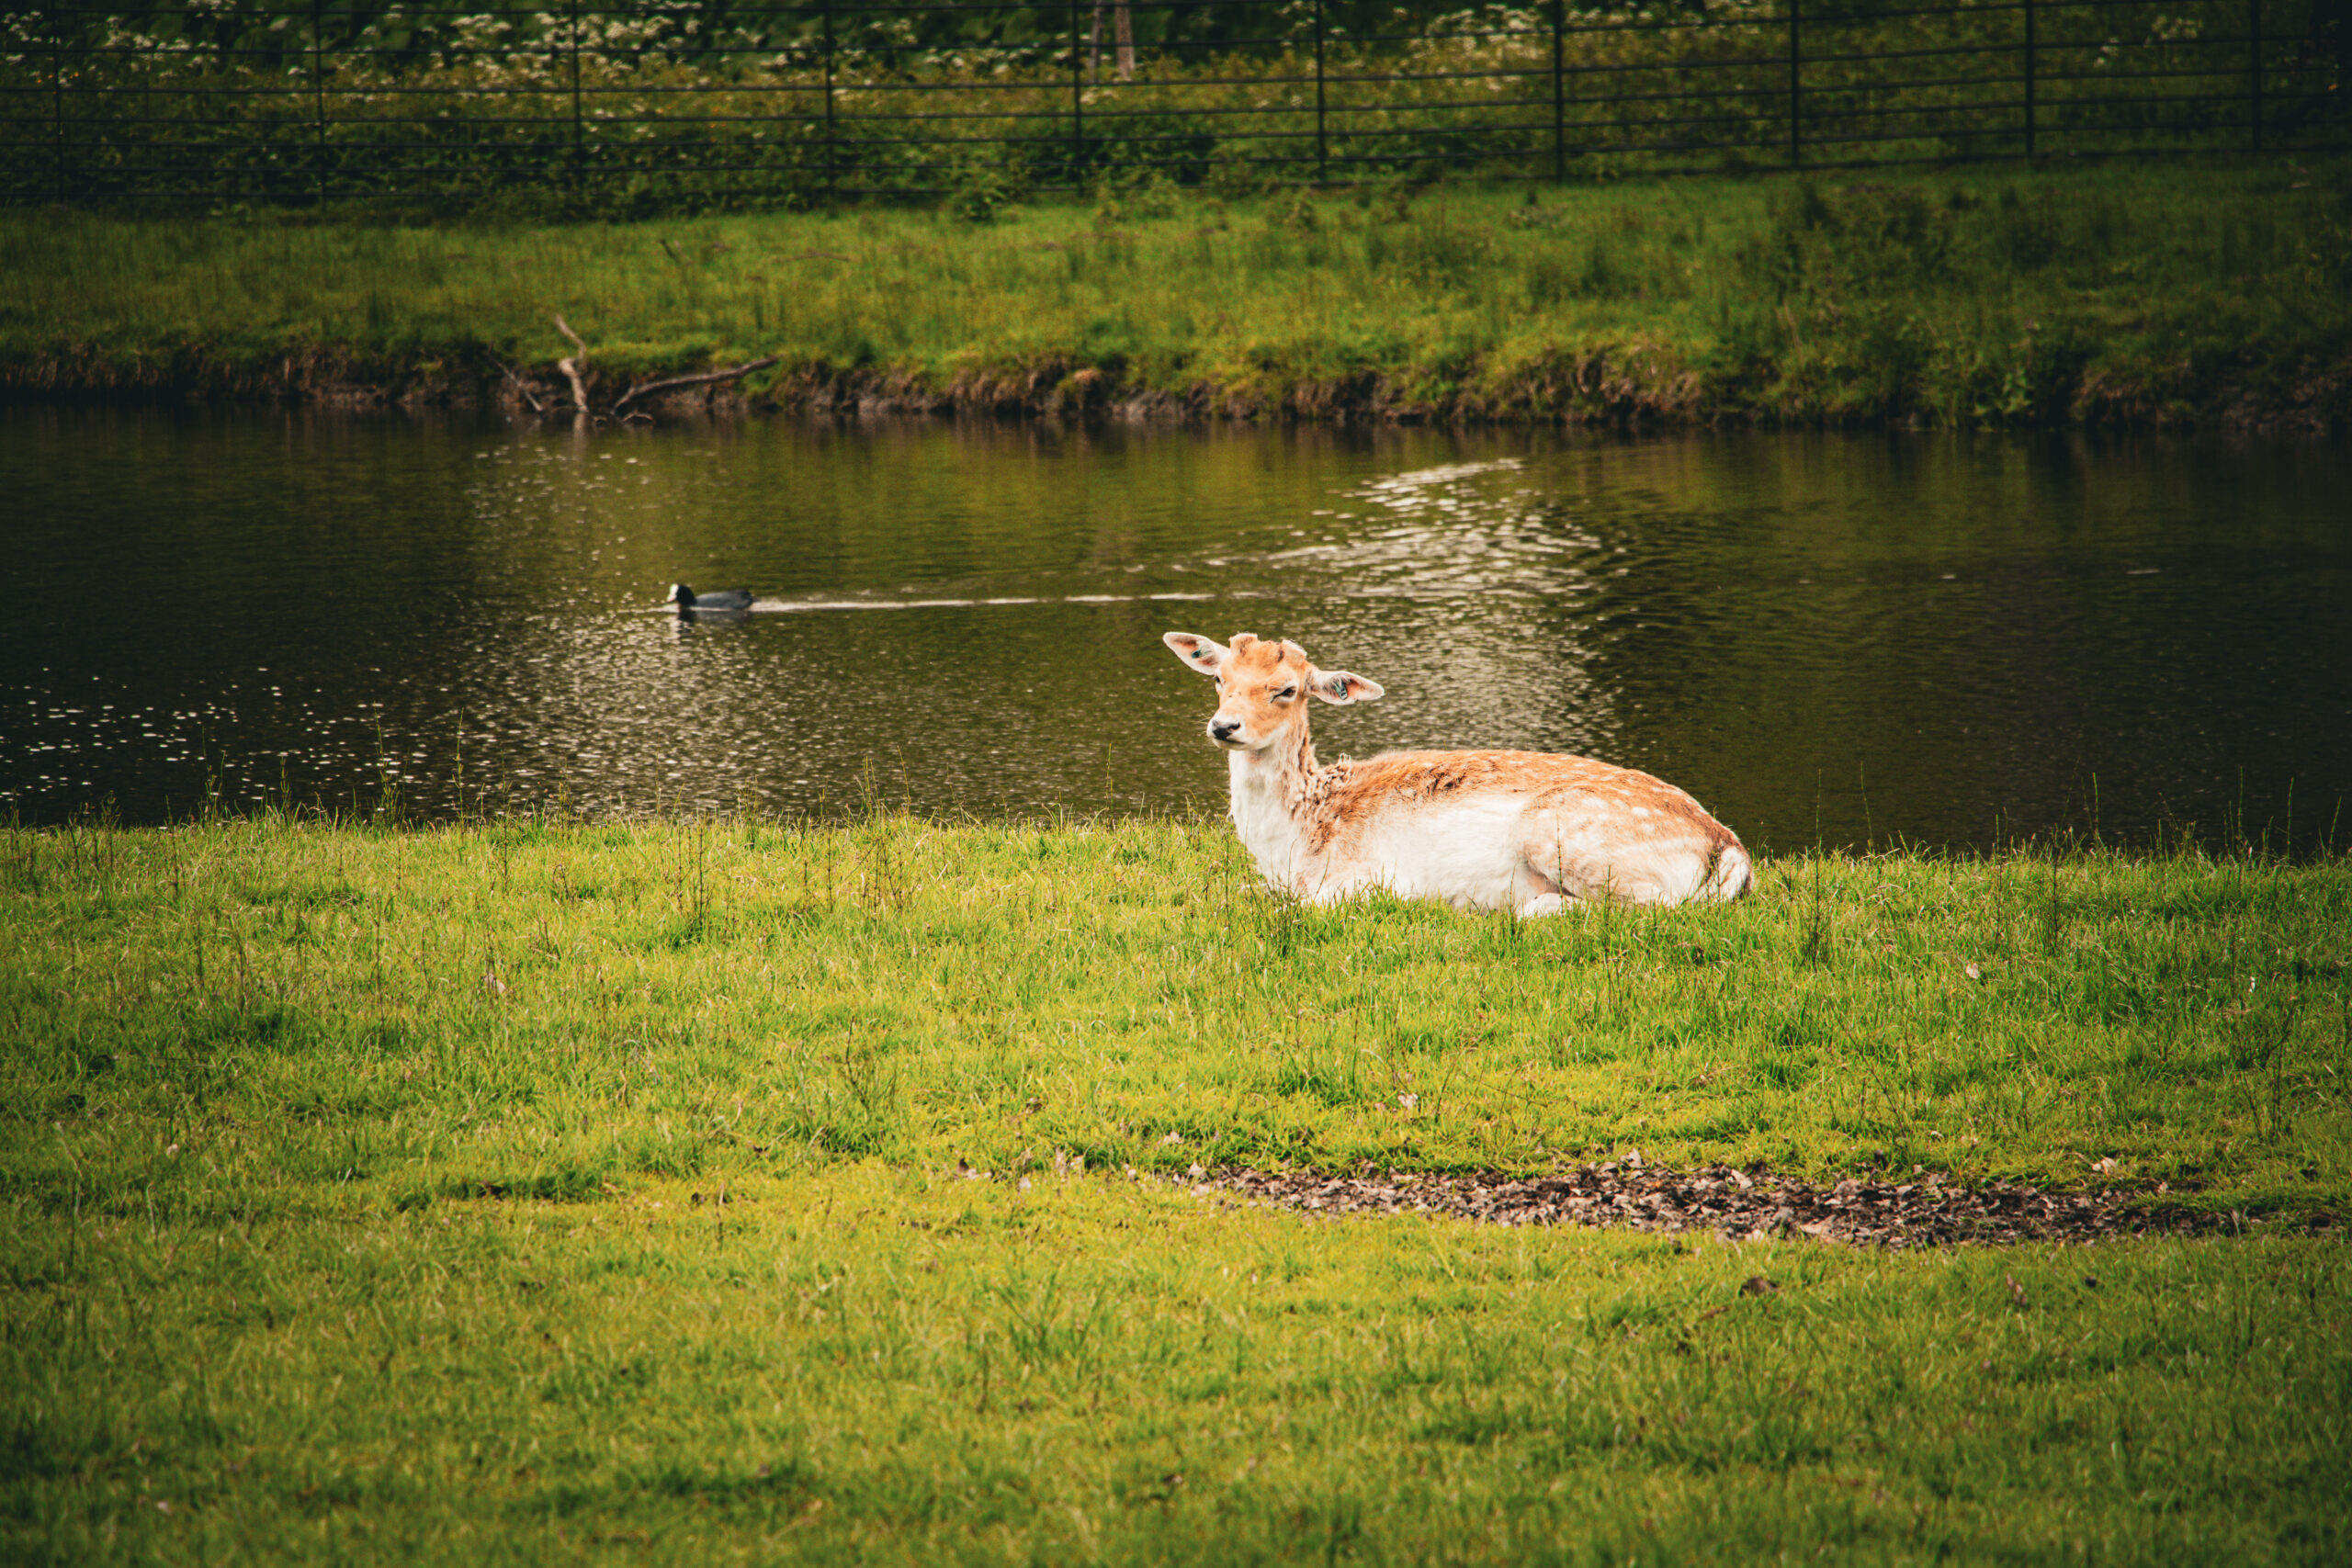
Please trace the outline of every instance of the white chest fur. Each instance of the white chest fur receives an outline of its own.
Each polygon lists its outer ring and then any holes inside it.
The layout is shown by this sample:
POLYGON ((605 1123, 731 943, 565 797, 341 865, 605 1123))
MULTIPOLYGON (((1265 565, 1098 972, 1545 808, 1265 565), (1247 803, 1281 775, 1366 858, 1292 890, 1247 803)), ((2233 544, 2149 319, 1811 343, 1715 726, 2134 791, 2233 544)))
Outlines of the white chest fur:
POLYGON ((1229 755, 1229 808, 1238 836, 1269 883, 1296 890, 1306 834, 1292 811, 1295 791, 1305 781, 1285 776, 1292 773, 1270 751, 1236 751, 1229 755))

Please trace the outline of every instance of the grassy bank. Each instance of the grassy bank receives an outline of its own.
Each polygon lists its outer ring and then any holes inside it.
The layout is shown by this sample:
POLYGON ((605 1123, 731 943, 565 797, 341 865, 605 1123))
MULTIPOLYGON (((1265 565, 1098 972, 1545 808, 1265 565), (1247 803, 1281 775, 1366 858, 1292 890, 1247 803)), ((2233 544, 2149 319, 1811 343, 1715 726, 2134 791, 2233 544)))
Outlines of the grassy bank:
POLYGON ((1507 925, 1409 904, 1299 910, 1256 895, 1219 825, 958 829, 881 818, 844 827, 500 824, 421 833, 246 822, 164 832, 12 832, 0 846, 4 1055, 1 1537, 13 1562, 299 1555, 403 1561, 2339 1561, 2346 1543, 2351 1278, 2341 1243, 2285 1224, 2344 1206, 2352 869, 2194 856, 1775 861, 1744 905, 1507 925), (1308 1217, 1204 1200, 1151 1174, 1222 1162, 1547 1168, 1635 1144, 1654 1161, 1731 1159, 1826 1176, 1894 1165, 2132 1189, 2252 1215, 2252 1236, 1901 1257, 1811 1245, 1308 1217))
POLYGON ((333 1554, 353 1560, 1618 1562, 2340 1560, 2346 1543, 2352 1281, 2340 1241, 2300 1233, 2352 1192, 2343 1072, 2352 1066, 2352 867, 2186 855, 1776 860, 1741 906, 1511 924, 1394 903, 1306 911, 1255 894, 1222 826, 946 827, 886 818, 838 827, 493 824, 419 833, 248 821, 164 832, 11 832, 0 845, 6 1137, 0 1141, 1 1537, 13 1562, 333 1554), (1656 1163, 1724 1159, 1825 1176, 1894 1166, 2131 1190, 2247 1216, 2254 1235, 1903 1257, 1814 1245, 1315 1218, 1226 1205, 1153 1179, 1197 1164, 1552 1168, 1636 1145, 1656 1163))
POLYGON ((989 186, 932 211, 875 209, 609 225, 410 224, 261 214, 168 222, 33 211, 0 216, 0 383, 12 397, 108 395, 567 404, 556 311, 586 334, 600 406, 639 378, 777 355, 740 389, 756 406, 1071 412, 1105 409, 1250 417, 2146 425, 2222 421, 2335 429, 2352 410, 2352 164, 2313 156, 2210 163, 1635 180, 1532 190, 1396 185, 1218 199, 1163 185, 1106 189, 1093 204, 1012 203, 989 186))

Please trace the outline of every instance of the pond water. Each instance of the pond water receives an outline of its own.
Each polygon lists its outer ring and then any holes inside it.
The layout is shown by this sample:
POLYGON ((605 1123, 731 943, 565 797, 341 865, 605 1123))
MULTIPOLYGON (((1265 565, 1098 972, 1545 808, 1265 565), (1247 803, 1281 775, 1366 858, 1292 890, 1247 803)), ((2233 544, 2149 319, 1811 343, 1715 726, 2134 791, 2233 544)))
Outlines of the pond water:
POLYGON ((109 802, 131 822, 280 795, 348 809, 394 777, 414 812, 563 801, 585 810, 839 810, 865 786, 929 813, 1217 809, 1224 762, 1202 735, 1213 692, 1161 648, 1163 630, 1282 635, 1386 685, 1385 701, 1314 716, 1324 756, 1425 744, 1569 750, 1654 772, 1690 789, 1753 845, 1987 840, 2062 825, 2142 836, 2159 821, 2318 839, 2352 785, 2352 466, 2327 444, 1739 433, 1620 440, 1565 434, 728 423, 575 433, 489 420, 20 409, 0 412, 9 617, 0 623, 0 811, 55 822, 109 802), (754 588, 764 607, 743 620, 682 625, 654 606, 675 578, 703 588, 754 588))

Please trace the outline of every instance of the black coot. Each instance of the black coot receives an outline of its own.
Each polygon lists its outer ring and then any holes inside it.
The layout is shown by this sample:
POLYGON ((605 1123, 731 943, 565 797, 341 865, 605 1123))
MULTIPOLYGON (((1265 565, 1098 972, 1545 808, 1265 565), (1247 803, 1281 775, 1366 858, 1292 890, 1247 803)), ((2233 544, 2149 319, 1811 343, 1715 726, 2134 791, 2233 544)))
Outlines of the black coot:
POLYGON ((717 591, 698 593, 684 583, 673 585, 669 597, 681 614, 695 612, 747 612, 753 601, 753 594, 748 590, 717 591))

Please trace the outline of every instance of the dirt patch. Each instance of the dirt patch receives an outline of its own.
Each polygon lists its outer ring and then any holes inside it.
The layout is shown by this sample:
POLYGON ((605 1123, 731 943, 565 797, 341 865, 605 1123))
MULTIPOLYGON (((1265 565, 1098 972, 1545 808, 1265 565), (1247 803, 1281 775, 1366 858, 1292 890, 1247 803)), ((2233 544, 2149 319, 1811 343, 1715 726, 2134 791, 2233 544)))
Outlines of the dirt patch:
MULTIPOLYGON (((1804 1235, 1858 1245, 1904 1248, 1967 1243, 2071 1242, 2244 1229, 2244 1216, 2194 1210, 2133 1192, 2058 1193, 2001 1180, 1964 1187, 1935 1173, 1905 1182, 1845 1179, 1828 1188, 1770 1174, 1755 1175, 1722 1166, 1682 1171, 1653 1170, 1632 1165, 1601 1165, 1546 1177, 1391 1173, 1380 1177, 1227 1170, 1195 1177, 1193 1192, 1330 1214, 1430 1213, 1498 1224, 1572 1224, 1668 1232, 1713 1231, 1733 1239, 1804 1235)), ((2302 1221, 2311 1229, 2326 1229, 2333 1217, 2314 1214, 2302 1221)))

